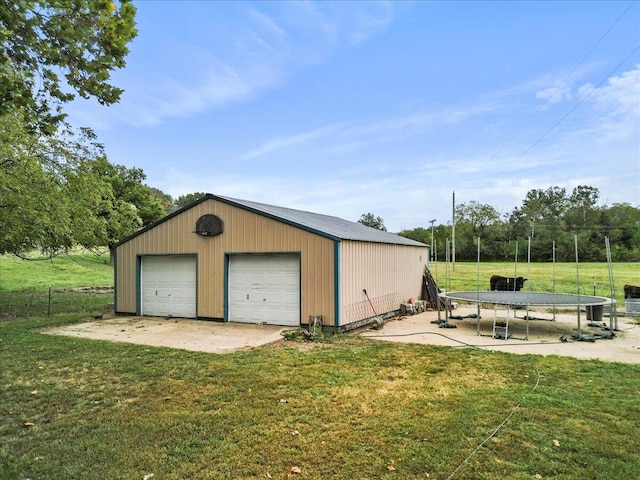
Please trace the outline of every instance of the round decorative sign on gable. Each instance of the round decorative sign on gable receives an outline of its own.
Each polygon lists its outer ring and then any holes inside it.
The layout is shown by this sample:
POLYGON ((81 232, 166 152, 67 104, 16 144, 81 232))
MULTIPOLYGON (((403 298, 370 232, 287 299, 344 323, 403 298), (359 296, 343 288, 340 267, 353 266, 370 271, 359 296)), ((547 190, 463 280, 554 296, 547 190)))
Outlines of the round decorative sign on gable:
POLYGON ((218 217, 212 214, 205 214, 198 219, 196 223, 196 229, 195 233, 204 236, 215 236, 221 234, 223 231, 223 224, 222 220, 218 217))

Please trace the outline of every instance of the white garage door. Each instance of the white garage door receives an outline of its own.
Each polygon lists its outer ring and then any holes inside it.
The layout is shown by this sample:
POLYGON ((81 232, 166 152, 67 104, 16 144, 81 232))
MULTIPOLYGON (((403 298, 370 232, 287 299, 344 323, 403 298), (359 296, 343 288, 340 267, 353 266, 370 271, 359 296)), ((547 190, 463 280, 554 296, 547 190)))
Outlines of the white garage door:
POLYGON ((240 255, 230 257, 229 266, 229 279, 228 283, 229 307, 228 319, 235 322, 262 323, 296 326, 300 325, 300 272, 299 257, 295 255, 240 255))
POLYGON ((165 316, 191 318, 196 318, 196 258, 192 256, 146 256, 142 258, 141 269, 141 314, 151 316, 165 316))

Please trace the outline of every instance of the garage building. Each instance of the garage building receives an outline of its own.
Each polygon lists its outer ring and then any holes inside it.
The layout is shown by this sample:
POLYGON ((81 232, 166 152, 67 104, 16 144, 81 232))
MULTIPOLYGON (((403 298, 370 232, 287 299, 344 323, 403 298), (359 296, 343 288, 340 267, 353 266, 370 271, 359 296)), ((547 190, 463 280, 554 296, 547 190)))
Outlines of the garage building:
POLYGON ((207 194, 196 202, 173 213, 115 245, 112 250, 115 275, 115 313, 153 316, 220 319, 226 321, 297 326, 308 323, 311 317, 321 317, 325 329, 346 330, 365 323, 370 318, 398 310, 403 301, 420 298, 423 274, 429 251, 427 245, 403 237, 331 216, 207 194))

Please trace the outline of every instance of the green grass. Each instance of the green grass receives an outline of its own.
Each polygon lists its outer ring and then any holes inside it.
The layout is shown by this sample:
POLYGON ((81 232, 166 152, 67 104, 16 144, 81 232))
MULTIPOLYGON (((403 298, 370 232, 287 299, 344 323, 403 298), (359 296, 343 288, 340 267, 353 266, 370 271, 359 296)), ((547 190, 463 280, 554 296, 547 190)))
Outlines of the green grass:
POLYGON ((35 257, 31 260, 25 260, 10 256, 0 256, 0 291, 5 292, 34 291, 47 291, 50 284, 53 289, 90 286, 106 286, 113 285, 113 272, 108 254, 98 256, 90 253, 77 253, 68 255, 60 255, 52 258, 44 257, 35 257))
POLYGON ((557 357, 522 356, 476 350, 387 343, 353 336, 340 336, 330 343, 304 348, 296 342, 226 355, 217 355, 38 334, 38 328, 78 321, 79 315, 14 320, 0 324, 0 386, 0 478, 139 479, 150 472, 163 479, 185 479, 297 478, 401 478, 406 479, 447 478, 480 443, 484 441, 519 403, 521 407, 485 446, 460 468, 455 477, 467 479, 527 478, 590 479, 638 478, 640 474, 640 368, 636 365, 614 364, 557 357), (302 474, 290 475, 291 467, 300 467, 302 474))
POLYGON ((0 318, 66 313, 83 312, 97 313, 106 311, 108 305, 113 302, 113 293, 72 293, 63 291, 65 288, 108 286, 113 285, 113 270, 109 262, 109 254, 99 256, 87 253, 80 254, 62 255, 51 258, 37 257, 33 260, 23 260, 19 258, 7 256, 0 256, 0 318), (51 296, 49 291, 51 285, 51 296))
MULTIPOLYGON (((112 277, 108 261, 88 255, 81 259, 56 259, 36 264, 1 257, 0 311, 7 313, 7 303, 18 303, 16 318, 5 315, 0 325, 0 479, 140 479, 152 472, 157 479, 369 478, 446 479, 455 471, 455 479, 529 479, 533 478, 578 479, 640 478, 640 366, 634 365, 429 346, 380 342, 351 335, 336 336, 331 342, 311 345, 292 342, 224 355, 219 355, 40 334, 43 327, 77 322, 110 301, 109 295, 58 294, 65 314, 38 314, 34 299, 47 292, 49 282, 57 288, 109 284, 112 277), (464 460, 513 412, 511 418, 464 464, 464 460), (290 472, 295 465, 302 473, 290 472)), ((450 277, 454 289, 475 289, 476 264, 457 264, 450 277)), ((557 291, 570 291, 576 267, 556 265, 557 291)), ((639 264, 613 265, 617 283, 633 283, 639 264)), ((508 264, 482 264, 481 278, 513 272, 508 264)), ((532 264, 529 278, 536 282, 547 273, 532 264)), ((607 265, 594 265, 593 274, 608 279, 607 265)))

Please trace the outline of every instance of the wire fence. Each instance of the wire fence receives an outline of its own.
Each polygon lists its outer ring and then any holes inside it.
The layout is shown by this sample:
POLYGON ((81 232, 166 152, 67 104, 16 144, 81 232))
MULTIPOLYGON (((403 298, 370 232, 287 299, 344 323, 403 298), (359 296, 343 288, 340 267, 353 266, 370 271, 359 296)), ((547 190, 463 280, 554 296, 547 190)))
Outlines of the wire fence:
POLYGON ((0 319, 9 319, 19 317, 42 316, 71 313, 86 313, 90 315, 98 315, 106 313, 112 309, 114 298, 112 287, 61 288, 49 288, 44 290, 32 291, 0 291, 0 319))

